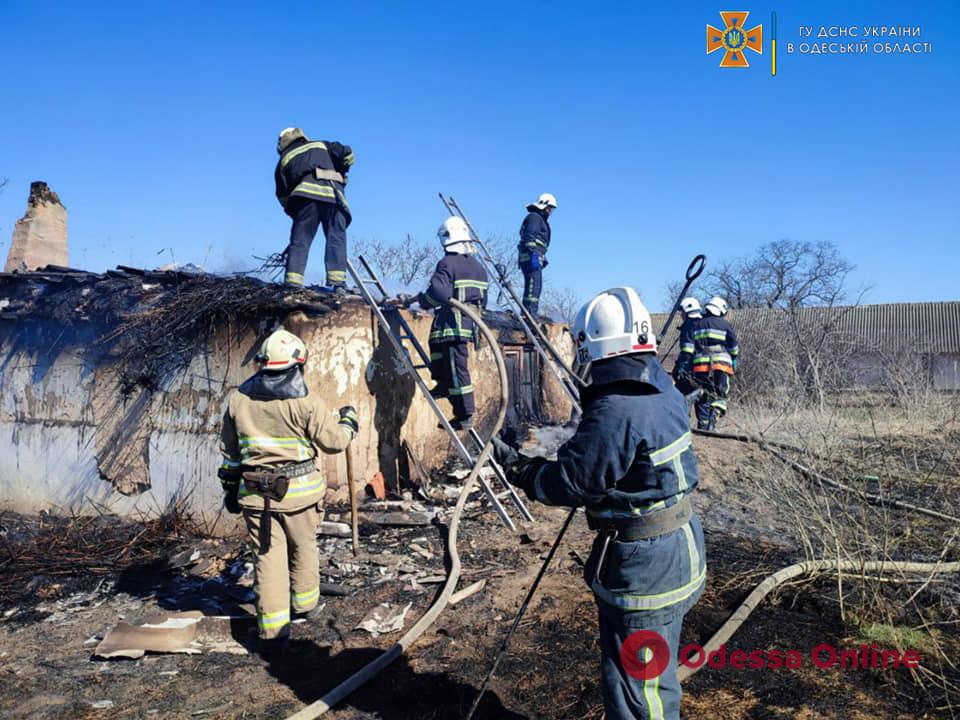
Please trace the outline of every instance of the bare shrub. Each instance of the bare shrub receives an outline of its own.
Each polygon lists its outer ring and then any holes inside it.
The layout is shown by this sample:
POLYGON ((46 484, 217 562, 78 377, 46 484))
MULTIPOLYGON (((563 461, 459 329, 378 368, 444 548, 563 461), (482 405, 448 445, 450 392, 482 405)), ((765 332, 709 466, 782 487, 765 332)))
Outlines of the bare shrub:
MULTIPOLYGON (((793 449, 779 450, 780 458, 771 453, 749 477, 754 491, 790 527, 787 539, 806 560, 833 559, 863 564, 872 560, 933 562, 955 560, 960 554, 960 528, 945 521, 903 511, 888 504, 891 498, 949 513, 960 507, 960 410, 922 386, 915 395, 903 381, 901 402, 891 403, 888 393, 835 395, 822 409, 800 398, 772 407, 762 402, 748 403, 737 416, 738 429, 789 444, 793 449), (783 459, 796 460, 809 471, 803 473, 783 459), (841 488, 823 481, 824 476, 842 484, 841 488)), ((841 617, 855 634, 886 632, 888 643, 903 651, 919 637, 925 644, 922 667, 912 675, 930 705, 955 714, 960 697, 960 670, 952 663, 960 645, 954 630, 956 601, 960 596, 960 582, 955 575, 916 577, 892 572, 831 574, 829 580, 841 617)))

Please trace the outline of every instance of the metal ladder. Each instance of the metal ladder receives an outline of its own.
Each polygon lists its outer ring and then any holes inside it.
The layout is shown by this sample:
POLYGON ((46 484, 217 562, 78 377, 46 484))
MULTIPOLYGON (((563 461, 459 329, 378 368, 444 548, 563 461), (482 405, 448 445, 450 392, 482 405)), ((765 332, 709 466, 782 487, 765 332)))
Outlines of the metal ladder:
POLYGON ((439 197, 450 214, 463 220, 469 229, 472 241, 481 251, 475 255, 480 261, 489 275, 507 294, 512 300, 515 314, 523 327, 525 332, 544 363, 554 374, 573 405, 577 414, 581 412, 579 393, 576 383, 578 379, 546 337, 536 320, 524 305, 509 279, 503 266, 496 263, 463 211, 453 197, 447 197, 439 192, 439 197))
MULTIPOLYGON (((347 260, 347 267, 357 285, 360 293, 375 315, 380 326, 388 337, 398 356, 415 380, 418 388, 429 404, 453 443, 462 459, 471 469, 476 463, 476 457, 464 444, 450 425, 443 411, 431 394, 418 370, 429 369, 429 357, 407 322, 397 308, 385 307, 384 302, 390 297, 381 281, 362 256, 357 256, 366 276, 361 276, 351 262, 347 260), (405 340, 413 347, 419 362, 416 362, 404 345, 405 340), (388 312, 396 321, 400 332, 395 331, 387 317, 388 312), (375 298, 371 289, 380 294, 379 299, 375 298)), ((525 521, 532 521, 533 517, 513 487, 506 479, 502 469, 491 457, 487 463, 503 489, 495 491, 480 473, 476 479, 502 521, 512 532, 518 529, 502 501, 508 497, 525 521)), ((478 456, 485 444, 475 429, 471 428, 468 433, 478 456)))

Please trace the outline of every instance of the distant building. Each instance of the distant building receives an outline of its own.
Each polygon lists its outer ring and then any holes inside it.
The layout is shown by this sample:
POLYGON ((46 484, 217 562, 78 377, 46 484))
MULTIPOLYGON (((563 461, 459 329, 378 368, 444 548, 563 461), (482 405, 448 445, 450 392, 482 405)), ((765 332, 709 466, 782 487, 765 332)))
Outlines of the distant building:
MULTIPOLYGON (((727 317, 738 333, 745 357, 763 357, 764 353, 777 352, 776 338, 783 333, 824 339, 843 354, 843 384, 851 389, 883 389, 889 380, 891 364, 898 364, 920 374, 919 383, 937 391, 960 391, 960 301, 884 304, 871 305, 800 308, 792 316, 782 309, 753 309, 731 310, 727 317)), ((667 338, 667 346, 673 344, 665 364, 671 369, 678 351, 675 341, 682 318, 679 313, 667 338)), ((659 329, 668 317, 662 313, 653 315, 653 326, 659 329)))

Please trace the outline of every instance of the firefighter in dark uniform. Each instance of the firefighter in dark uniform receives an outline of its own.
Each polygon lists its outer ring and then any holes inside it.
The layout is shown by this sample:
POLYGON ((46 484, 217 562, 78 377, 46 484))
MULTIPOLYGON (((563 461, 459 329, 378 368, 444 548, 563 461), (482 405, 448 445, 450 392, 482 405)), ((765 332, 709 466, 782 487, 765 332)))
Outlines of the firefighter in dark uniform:
POLYGON ((602 689, 607 720, 679 719, 681 691, 676 669, 682 620, 703 592, 706 570, 702 527, 689 498, 698 485, 698 464, 693 451, 686 404, 656 357, 656 343, 647 312, 634 289, 620 286, 599 294, 580 310, 572 332, 577 345, 577 373, 591 384, 582 391, 583 414, 574 436, 558 450, 556 461, 524 456, 495 438, 495 454, 510 482, 522 488, 529 498, 551 505, 585 507, 589 526, 598 532, 585 568, 585 579, 593 591, 599 614, 602 689))
POLYGON ((728 311, 728 304, 723 298, 715 296, 705 306, 705 314, 692 329, 693 352, 691 360, 693 376, 697 385, 704 390, 695 406, 698 430, 716 430, 717 420, 727 413, 727 403, 731 389, 731 380, 736 370, 739 350, 736 333, 725 317, 728 311))
POLYGON ((488 276, 480 262, 472 256, 475 251, 467 224, 456 216, 446 220, 437 232, 446 254, 438 263, 427 289, 415 297, 399 295, 400 304, 407 307, 416 302, 424 309, 434 309, 435 313, 429 336, 430 371, 435 384, 430 393, 435 399, 447 398, 451 403, 454 415, 451 425, 456 431, 470 429, 475 408, 474 393, 468 365, 469 345, 475 342, 477 329, 471 319, 447 304, 447 300, 454 297, 461 302, 475 305, 482 310, 487 303, 488 276))
POLYGON ((688 396, 698 389, 692 370, 692 362, 695 346, 693 335, 698 322, 704 315, 699 301, 693 297, 686 297, 681 300, 680 305, 681 310, 684 314, 684 319, 680 329, 680 349, 673 370, 673 378, 678 389, 683 395, 688 396))
POLYGON ((542 193, 536 202, 527 206, 528 214, 520 227, 520 242, 518 246, 518 264, 524 276, 524 289, 522 301, 524 306, 535 318, 538 314, 540 297, 542 290, 542 271, 547 266, 546 254, 550 243, 551 231, 548 219, 553 210, 557 207, 556 197, 549 193, 542 193))
POLYGON ((302 287, 310 248, 319 226, 323 227, 326 244, 325 253, 326 285, 333 287, 338 294, 343 294, 346 281, 347 242, 346 230, 352 219, 344 192, 348 173, 355 159, 349 145, 328 141, 309 141, 300 128, 287 128, 281 132, 278 141, 279 160, 275 172, 276 195, 284 210, 293 220, 290 241, 286 251, 286 270, 283 283, 292 287, 302 287))

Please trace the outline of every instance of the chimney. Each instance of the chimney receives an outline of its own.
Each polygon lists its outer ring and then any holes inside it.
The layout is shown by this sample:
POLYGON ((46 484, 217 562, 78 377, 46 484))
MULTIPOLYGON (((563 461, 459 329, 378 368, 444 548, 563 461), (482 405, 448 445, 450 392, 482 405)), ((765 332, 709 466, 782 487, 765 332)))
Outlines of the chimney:
POLYGON ((56 193, 50 189, 44 181, 31 182, 26 214, 16 222, 4 272, 21 271, 31 271, 49 265, 68 266, 67 225, 67 212, 56 193))

